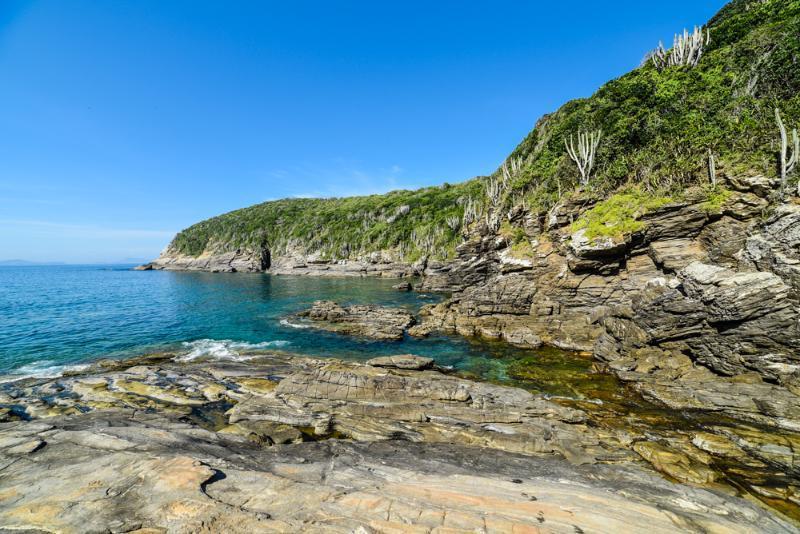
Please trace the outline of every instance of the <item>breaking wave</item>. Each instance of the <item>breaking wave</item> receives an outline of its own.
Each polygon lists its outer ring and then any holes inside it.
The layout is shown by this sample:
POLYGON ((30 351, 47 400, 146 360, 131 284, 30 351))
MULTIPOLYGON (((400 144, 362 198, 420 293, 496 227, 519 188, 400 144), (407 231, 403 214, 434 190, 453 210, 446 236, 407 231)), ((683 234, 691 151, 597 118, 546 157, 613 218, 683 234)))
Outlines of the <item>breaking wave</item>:
POLYGON ((21 366, 8 374, 0 376, 0 383, 9 382, 27 378, 57 378, 69 371, 81 371, 88 368, 89 364, 58 365, 54 360, 43 360, 21 366))
POLYGON ((298 329, 305 329, 310 328, 310 325, 303 324, 299 323, 293 323, 291 322, 287 319, 282 319, 278 322, 283 326, 285 326, 298 329))
POLYGON ((284 347, 290 345, 290 341, 282 340, 267 341, 259 343, 251 343, 228 340, 201 339, 195 341, 182 343, 182 346, 188 350, 185 354, 178 356, 175 360, 184 361, 188 361, 200 358, 205 358, 223 360, 247 360, 255 357, 248 352, 267 349, 284 347))

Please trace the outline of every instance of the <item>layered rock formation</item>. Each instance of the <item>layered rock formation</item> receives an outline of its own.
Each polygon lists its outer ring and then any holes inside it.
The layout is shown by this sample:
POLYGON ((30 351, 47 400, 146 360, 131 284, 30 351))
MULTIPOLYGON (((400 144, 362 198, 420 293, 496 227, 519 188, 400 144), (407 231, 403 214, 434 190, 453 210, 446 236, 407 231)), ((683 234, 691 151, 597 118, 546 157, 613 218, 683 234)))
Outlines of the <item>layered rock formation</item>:
POLYGON ((356 305, 343 307, 332 301, 315 301, 311 309, 299 313, 298 315, 311 321, 309 324, 314 327, 334 332, 365 337, 382 340, 399 340, 403 338, 405 331, 415 323, 415 317, 405 309, 366 305, 356 305))
POLYGON ((139 270, 165 270, 188 271, 227 272, 263 272, 270 268, 271 262, 269 248, 265 245, 257 248, 238 248, 232 251, 226 250, 222 247, 218 249, 213 248, 197 256, 193 256, 182 254, 170 246, 165 249, 158 258, 151 262, 135 268, 139 270))
POLYGON ((348 277, 360 277, 371 276, 391 278, 401 278, 414 276, 420 274, 419 267, 402 262, 392 251, 371 253, 354 259, 328 259, 317 253, 310 253, 298 248, 280 255, 273 255, 267 244, 254 248, 238 248, 232 251, 225 246, 210 246, 200 255, 192 256, 181 253, 172 246, 167 247, 156 260, 136 268, 140 270, 207 271, 212 272, 267 272, 278 275, 294 275, 348 277))
POLYGON ((643 228, 619 240, 588 240, 583 232, 572 232, 571 223, 592 207, 591 201, 578 199, 563 204, 548 220, 516 222, 525 227, 533 248, 525 257, 508 260, 514 252, 507 239, 493 235, 475 236, 460 247, 458 260, 423 280, 426 287, 454 291, 449 301, 422 309, 422 322, 410 330, 411 335, 424 335, 437 330, 501 340, 524 347, 537 347, 543 343, 593 353, 611 371, 652 400, 676 410, 708 410, 761 425, 800 432, 800 309, 798 277, 800 266, 800 205, 791 201, 777 205, 768 203, 763 177, 727 179, 732 191, 721 206, 710 209, 700 197, 664 206, 642 216, 643 228))
MULTIPOLYGON (((524 532, 532 529, 566 533, 622 530, 744 532, 788 532, 794 527, 722 486, 708 489, 666 481, 646 468, 640 457, 667 473, 704 484, 717 478, 710 469, 662 444, 642 439, 626 449, 630 436, 588 424, 588 413, 540 398, 522 390, 468 381, 433 371, 407 370, 412 358, 375 362, 379 366, 262 354, 244 362, 177 363, 161 356, 126 362, 102 362, 83 374, 52 380, 29 380, 3 385, 1 402, 10 407, 0 428, 0 524, 15 531, 104 532, 382 532, 393 531, 450 532, 524 532)), ((729 454, 737 448, 715 434, 696 434, 698 446, 729 454)))

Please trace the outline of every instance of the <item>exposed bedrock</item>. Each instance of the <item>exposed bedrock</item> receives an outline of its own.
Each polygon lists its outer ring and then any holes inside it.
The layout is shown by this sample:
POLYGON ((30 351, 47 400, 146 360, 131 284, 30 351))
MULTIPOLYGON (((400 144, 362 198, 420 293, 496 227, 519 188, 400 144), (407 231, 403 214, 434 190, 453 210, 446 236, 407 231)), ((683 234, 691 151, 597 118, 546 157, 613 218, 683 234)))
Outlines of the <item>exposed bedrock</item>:
POLYGON ((406 330, 415 323, 415 317, 405 309, 368 305, 356 305, 343 307, 332 301, 316 301, 310 309, 299 313, 300 317, 306 318, 313 327, 334 332, 383 340, 402 340, 406 330))
POLYGON ((524 532, 535 527, 551 532, 684 531, 713 532, 790 532, 794 526, 736 493, 730 486, 714 485, 715 472, 705 464, 710 454, 749 458, 742 448, 762 446, 764 457, 776 454, 775 437, 702 432, 673 444, 590 425, 586 413, 517 389, 470 381, 424 369, 426 363, 406 356, 364 364, 264 354, 244 362, 176 362, 157 357, 128 362, 104 362, 79 375, 54 379, 31 379, 2 386, 0 404, 13 408, 0 426, 0 526, 17 531, 78 532, 219 532, 476 532, 524 532), (670 482, 646 466, 651 466, 685 483, 670 482), (681 447, 695 450, 688 457, 681 447))
POLYGON ((228 250, 221 245, 216 247, 212 247, 198 256, 192 256, 181 254, 170 247, 166 248, 156 260, 136 268, 138 270, 165 270, 188 271, 227 272, 263 272, 269 269, 271 264, 271 258, 269 249, 267 245, 253 248, 238 248, 234 250, 228 250))
POLYGON ((531 249, 519 256, 503 237, 474 237, 460 247, 458 260, 442 271, 436 283, 453 291, 451 299, 422 309, 421 322, 408 333, 423 336, 437 330, 501 340, 524 347, 536 347, 542 344, 593 352, 624 380, 642 383, 651 399, 675 407, 708 408, 738 417, 795 429, 800 428, 797 395, 800 390, 800 281, 800 205, 793 201, 771 206, 765 199, 769 189, 759 187, 763 180, 757 177, 727 180, 733 190, 719 207, 711 209, 700 199, 665 205, 641 217, 642 228, 623 238, 588 239, 584 231, 573 232, 571 225, 592 203, 566 202, 538 225, 524 225, 531 249))
POLYGON ((367 277, 404 278, 422 274, 422 266, 403 263, 393 251, 377 252, 352 259, 331 260, 319 254, 299 249, 292 250, 280 255, 272 255, 267 244, 254 248, 238 248, 232 251, 223 244, 212 244, 199 256, 184 255, 168 246, 155 261, 136 268, 142 270, 208 271, 213 272, 267 272, 278 275, 292 275, 346 277, 367 277))

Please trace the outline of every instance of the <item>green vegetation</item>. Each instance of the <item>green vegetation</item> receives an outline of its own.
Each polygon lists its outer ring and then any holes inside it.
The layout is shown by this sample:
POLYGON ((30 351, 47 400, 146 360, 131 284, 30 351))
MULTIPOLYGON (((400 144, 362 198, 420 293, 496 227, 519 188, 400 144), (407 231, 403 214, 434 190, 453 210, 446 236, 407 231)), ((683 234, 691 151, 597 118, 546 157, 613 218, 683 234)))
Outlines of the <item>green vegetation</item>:
POLYGON ((720 212, 722 207, 731 195, 732 191, 720 186, 707 188, 705 192, 708 198, 701 204, 701 208, 708 213, 716 213, 720 212))
POLYGON ((787 125, 795 126, 800 123, 800 3, 796 0, 734 0, 707 24, 711 39, 697 65, 668 67, 660 71, 650 62, 603 86, 592 97, 569 102, 556 112, 541 119, 536 127, 511 155, 530 159, 530 165, 515 179, 514 190, 525 195, 529 206, 545 209, 558 201, 560 191, 567 194, 578 183, 579 171, 566 152, 563 140, 580 129, 601 128, 604 136, 597 150, 595 169, 587 188, 602 196, 631 181, 655 193, 679 191, 689 185, 707 181, 707 155, 710 148, 724 173, 759 173, 773 176, 777 173, 776 155, 778 135, 773 108, 779 107, 787 125))
MULTIPOLYGON (((640 215, 682 195, 686 187, 709 187, 708 158, 713 155, 720 176, 750 173, 777 176, 778 132, 774 117, 777 106, 789 130, 800 125, 800 0, 735 0, 728 4, 703 29, 711 38, 695 64, 656 67, 651 61, 604 85, 592 97, 570 101, 555 112, 540 119, 534 129, 510 155, 510 171, 499 170, 487 180, 479 179, 451 186, 343 199, 295 199, 264 203, 204 221, 181 232, 171 245, 179 252, 196 256, 206 249, 223 250, 266 244, 277 254, 296 247, 332 258, 347 258, 379 250, 393 250, 408 262, 424 255, 449 257, 460 240, 460 225, 486 219, 492 228, 498 228, 507 208, 523 203, 528 210, 542 215, 579 187, 597 198, 606 198, 576 221, 574 228, 586 228, 589 236, 618 236, 641 228, 640 215), (603 130, 587 183, 581 185, 579 168, 566 152, 565 139, 580 132, 603 130)), ((710 211, 718 210, 727 197, 724 189, 710 189, 704 207, 710 211)), ((513 229, 505 229, 515 246, 523 246, 513 229)))
POLYGON ((480 183, 474 180, 460 184, 428 188, 415 191, 396 191, 383 195, 325 199, 290 199, 268 202, 222 215, 199 223, 179 233, 171 245, 181 253, 197 256, 207 248, 217 251, 228 251, 243 247, 269 246, 274 254, 281 254, 297 246, 311 252, 320 252, 323 257, 333 259, 347 258, 379 250, 394 250, 407 261, 414 261, 425 253, 442 258, 451 254, 460 238, 459 231, 447 225, 448 217, 462 218, 464 201, 482 194, 480 183))
POLYGON ((510 244, 509 250, 512 257, 519 259, 528 260, 533 259, 534 255, 534 249, 525 233, 524 229, 518 226, 514 226, 507 221, 503 221, 498 231, 498 235, 506 239, 510 244))
POLYGON ((640 219, 642 215, 670 203, 675 200, 671 197, 649 193, 639 188, 631 188, 614 194, 585 212, 572 224, 572 231, 585 230, 586 238, 607 237, 618 238, 642 229, 644 225, 640 219))

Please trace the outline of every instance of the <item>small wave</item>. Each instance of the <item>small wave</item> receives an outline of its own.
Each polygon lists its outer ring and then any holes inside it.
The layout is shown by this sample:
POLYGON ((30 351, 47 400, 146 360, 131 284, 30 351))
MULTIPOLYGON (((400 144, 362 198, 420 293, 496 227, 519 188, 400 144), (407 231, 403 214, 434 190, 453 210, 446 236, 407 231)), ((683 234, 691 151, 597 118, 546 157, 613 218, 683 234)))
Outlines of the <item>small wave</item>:
POLYGON ((31 363, 20 367, 12 371, 8 374, 0 376, 0 383, 10 382, 26 378, 57 378, 61 376, 66 372, 82 371, 88 368, 89 364, 75 364, 69 365, 63 364, 59 365, 55 361, 49 360, 42 360, 40 361, 31 363))
POLYGON ((290 341, 278 340, 255 343, 240 342, 229 340, 202 339, 194 341, 182 343, 183 347, 189 349, 187 353, 177 357, 176 360, 183 361, 188 361, 200 358, 205 358, 223 360, 246 360, 251 359, 255 356, 245 354, 251 351, 282 347, 289 345, 290 341))
POLYGON ((279 322, 281 325, 293 328, 300 329, 305 329, 310 328, 310 325, 307 325, 299 323, 293 323, 291 322, 287 319, 281 319, 279 322))

